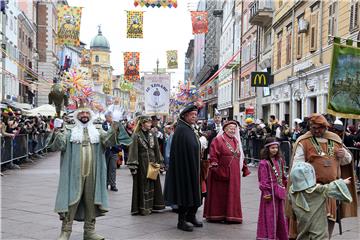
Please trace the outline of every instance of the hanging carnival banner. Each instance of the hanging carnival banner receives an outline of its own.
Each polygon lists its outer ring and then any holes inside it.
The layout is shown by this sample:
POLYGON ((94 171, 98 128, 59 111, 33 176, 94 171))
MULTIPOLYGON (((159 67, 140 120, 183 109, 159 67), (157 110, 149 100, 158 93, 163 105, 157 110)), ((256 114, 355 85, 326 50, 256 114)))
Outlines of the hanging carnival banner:
POLYGON ((191 11, 191 15, 193 31, 192 30, 193 34, 200 34, 207 33, 208 31, 208 13, 205 11, 191 11))
POLYGON ((360 76, 359 72, 360 66, 360 48, 334 43, 333 53, 330 74, 328 101, 328 112, 337 116, 347 118, 360 119, 360 76))
POLYGON ((139 63, 140 53, 138 52, 125 52, 124 55, 124 79, 132 82, 140 80, 139 67, 139 63))
POLYGON ((82 49, 80 64, 83 66, 87 66, 91 65, 91 53, 92 55, 91 51, 93 50, 85 49, 86 48, 82 49))
POLYGON ((80 7, 72 7, 65 5, 59 5, 57 9, 58 19, 58 28, 56 42, 59 45, 70 45, 79 46, 80 44, 79 36, 80 34, 80 27, 82 8, 80 7))
POLYGON ((178 67, 178 63, 177 50, 168 50, 170 51, 166 51, 167 57, 167 68, 170 69, 177 69, 178 67))
POLYGON ((170 8, 172 7, 176 8, 177 6, 177 0, 134 0, 134 6, 137 7, 137 6, 144 7, 153 7, 151 8, 158 7, 158 8, 162 7, 166 8, 166 7, 170 8))
POLYGON ((146 74, 144 77, 145 99, 145 110, 146 114, 152 115, 163 114, 169 114, 170 84, 170 74, 146 74))
POLYGON ((143 12, 141 11, 127 11, 127 38, 143 38, 143 12))

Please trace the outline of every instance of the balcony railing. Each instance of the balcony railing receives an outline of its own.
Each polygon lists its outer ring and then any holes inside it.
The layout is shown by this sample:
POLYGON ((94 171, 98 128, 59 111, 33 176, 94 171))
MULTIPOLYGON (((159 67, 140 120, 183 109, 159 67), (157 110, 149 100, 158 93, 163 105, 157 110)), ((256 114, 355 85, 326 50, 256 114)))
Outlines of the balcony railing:
POLYGON ((262 27, 269 25, 272 23, 273 13, 273 1, 271 0, 255 0, 255 1, 251 3, 249 7, 250 11, 250 15, 249 22, 254 25, 256 25, 262 27))

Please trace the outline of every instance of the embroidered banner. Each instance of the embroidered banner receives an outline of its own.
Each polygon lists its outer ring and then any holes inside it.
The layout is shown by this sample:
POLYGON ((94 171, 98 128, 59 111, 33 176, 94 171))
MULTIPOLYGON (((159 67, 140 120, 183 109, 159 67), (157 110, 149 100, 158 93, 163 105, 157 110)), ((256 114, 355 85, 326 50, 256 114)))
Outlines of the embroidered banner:
POLYGON ((143 38, 143 12, 141 11, 127 11, 127 38, 143 38))
POLYGON ((178 68, 177 51, 178 50, 168 50, 170 51, 166 51, 167 57, 167 68, 170 69, 176 69, 178 68))
POLYGON ((63 44, 70 45, 79 46, 80 44, 79 36, 80 34, 80 27, 82 8, 80 7, 72 7, 65 5, 59 5, 57 9, 58 19, 58 25, 57 38, 56 43, 59 45, 65 45, 63 44))
POLYGON ((139 67, 139 63, 140 53, 138 52, 125 52, 124 55, 124 79, 130 81, 136 81, 140 80, 139 67))
POLYGON ((360 75, 359 71, 360 67, 360 49, 352 46, 341 45, 336 43, 334 43, 332 60, 330 74, 328 101, 328 112, 339 117, 360 119, 360 75))
POLYGON ((84 48, 83 50, 82 48, 81 57, 80 64, 84 66, 87 66, 91 64, 91 58, 92 50, 89 50, 84 48))
POLYGON ((166 8, 166 7, 170 8, 172 7, 176 8, 177 6, 177 0, 134 0, 134 6, 137 7, 137 6, 144 7, 153 7, 151 8, 158 7, 158 8, 162 7, 166 8))
POLYGON ((146 114, 152 115, 165 114, 169 114, 170 89, 170 74, 145 74, 144 77, 145 99, 145 110, 146 114))
POLYGON ((191 11, 191 15, 193 31, 192 30, 193 34, 200 34, 207 33, 208 31, 208 13, 204 11, 191 11))

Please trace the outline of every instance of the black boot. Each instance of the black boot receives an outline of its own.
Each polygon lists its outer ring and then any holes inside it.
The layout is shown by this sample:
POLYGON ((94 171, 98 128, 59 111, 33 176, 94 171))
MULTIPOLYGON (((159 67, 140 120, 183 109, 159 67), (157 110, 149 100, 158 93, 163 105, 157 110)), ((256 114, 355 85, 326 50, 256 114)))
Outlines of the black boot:
POLYGON ((193 227, 187 222, 186 222, 185 218, 186 220, 186 214, 184 213, 179 213, 178 216, 178 221, 177 228, 181 230, 191 232, 193 231, 193 227))
POLYGON ((200 221, 198 221, 195 214, 188 214, 186 218, 186 221, 191 223, 191 225, 192 223, 194 227, 203 227, 203 223, 200 221))

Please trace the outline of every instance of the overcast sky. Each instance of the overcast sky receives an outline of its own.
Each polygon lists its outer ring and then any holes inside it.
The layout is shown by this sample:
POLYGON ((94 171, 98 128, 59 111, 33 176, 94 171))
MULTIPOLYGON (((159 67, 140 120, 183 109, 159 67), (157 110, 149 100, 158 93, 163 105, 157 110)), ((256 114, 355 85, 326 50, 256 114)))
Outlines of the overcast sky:
POLYGON ((158 8, 134 7, 132 0, 68 0, 69 6, 78 6, 83 7, 81 26, 80 40, 89 46, 92 38, 97 35, 97 27, 100 23, 103 35, 108 39, 110 44, 111 56, 111 64, 114 69, 114 74, 123 74, 123 52, 132 51, 140 52, 140 71, 152 71, 156 66, 156 58, 160 61, 159 68, 166 68, 166 50, 178 50, 179 69, 170 71, 175 72, 172 76, 172 85, 176 84, 179 80, 183 80, 184 74, 184 60, 189 41, 193 38, 192 32, 191 19, 189 10, 196 9, 197 0, 178 0, 178 8, 158 8), (126 11, 133 10, 144 11, 144 39, 126 39, 126 11))

